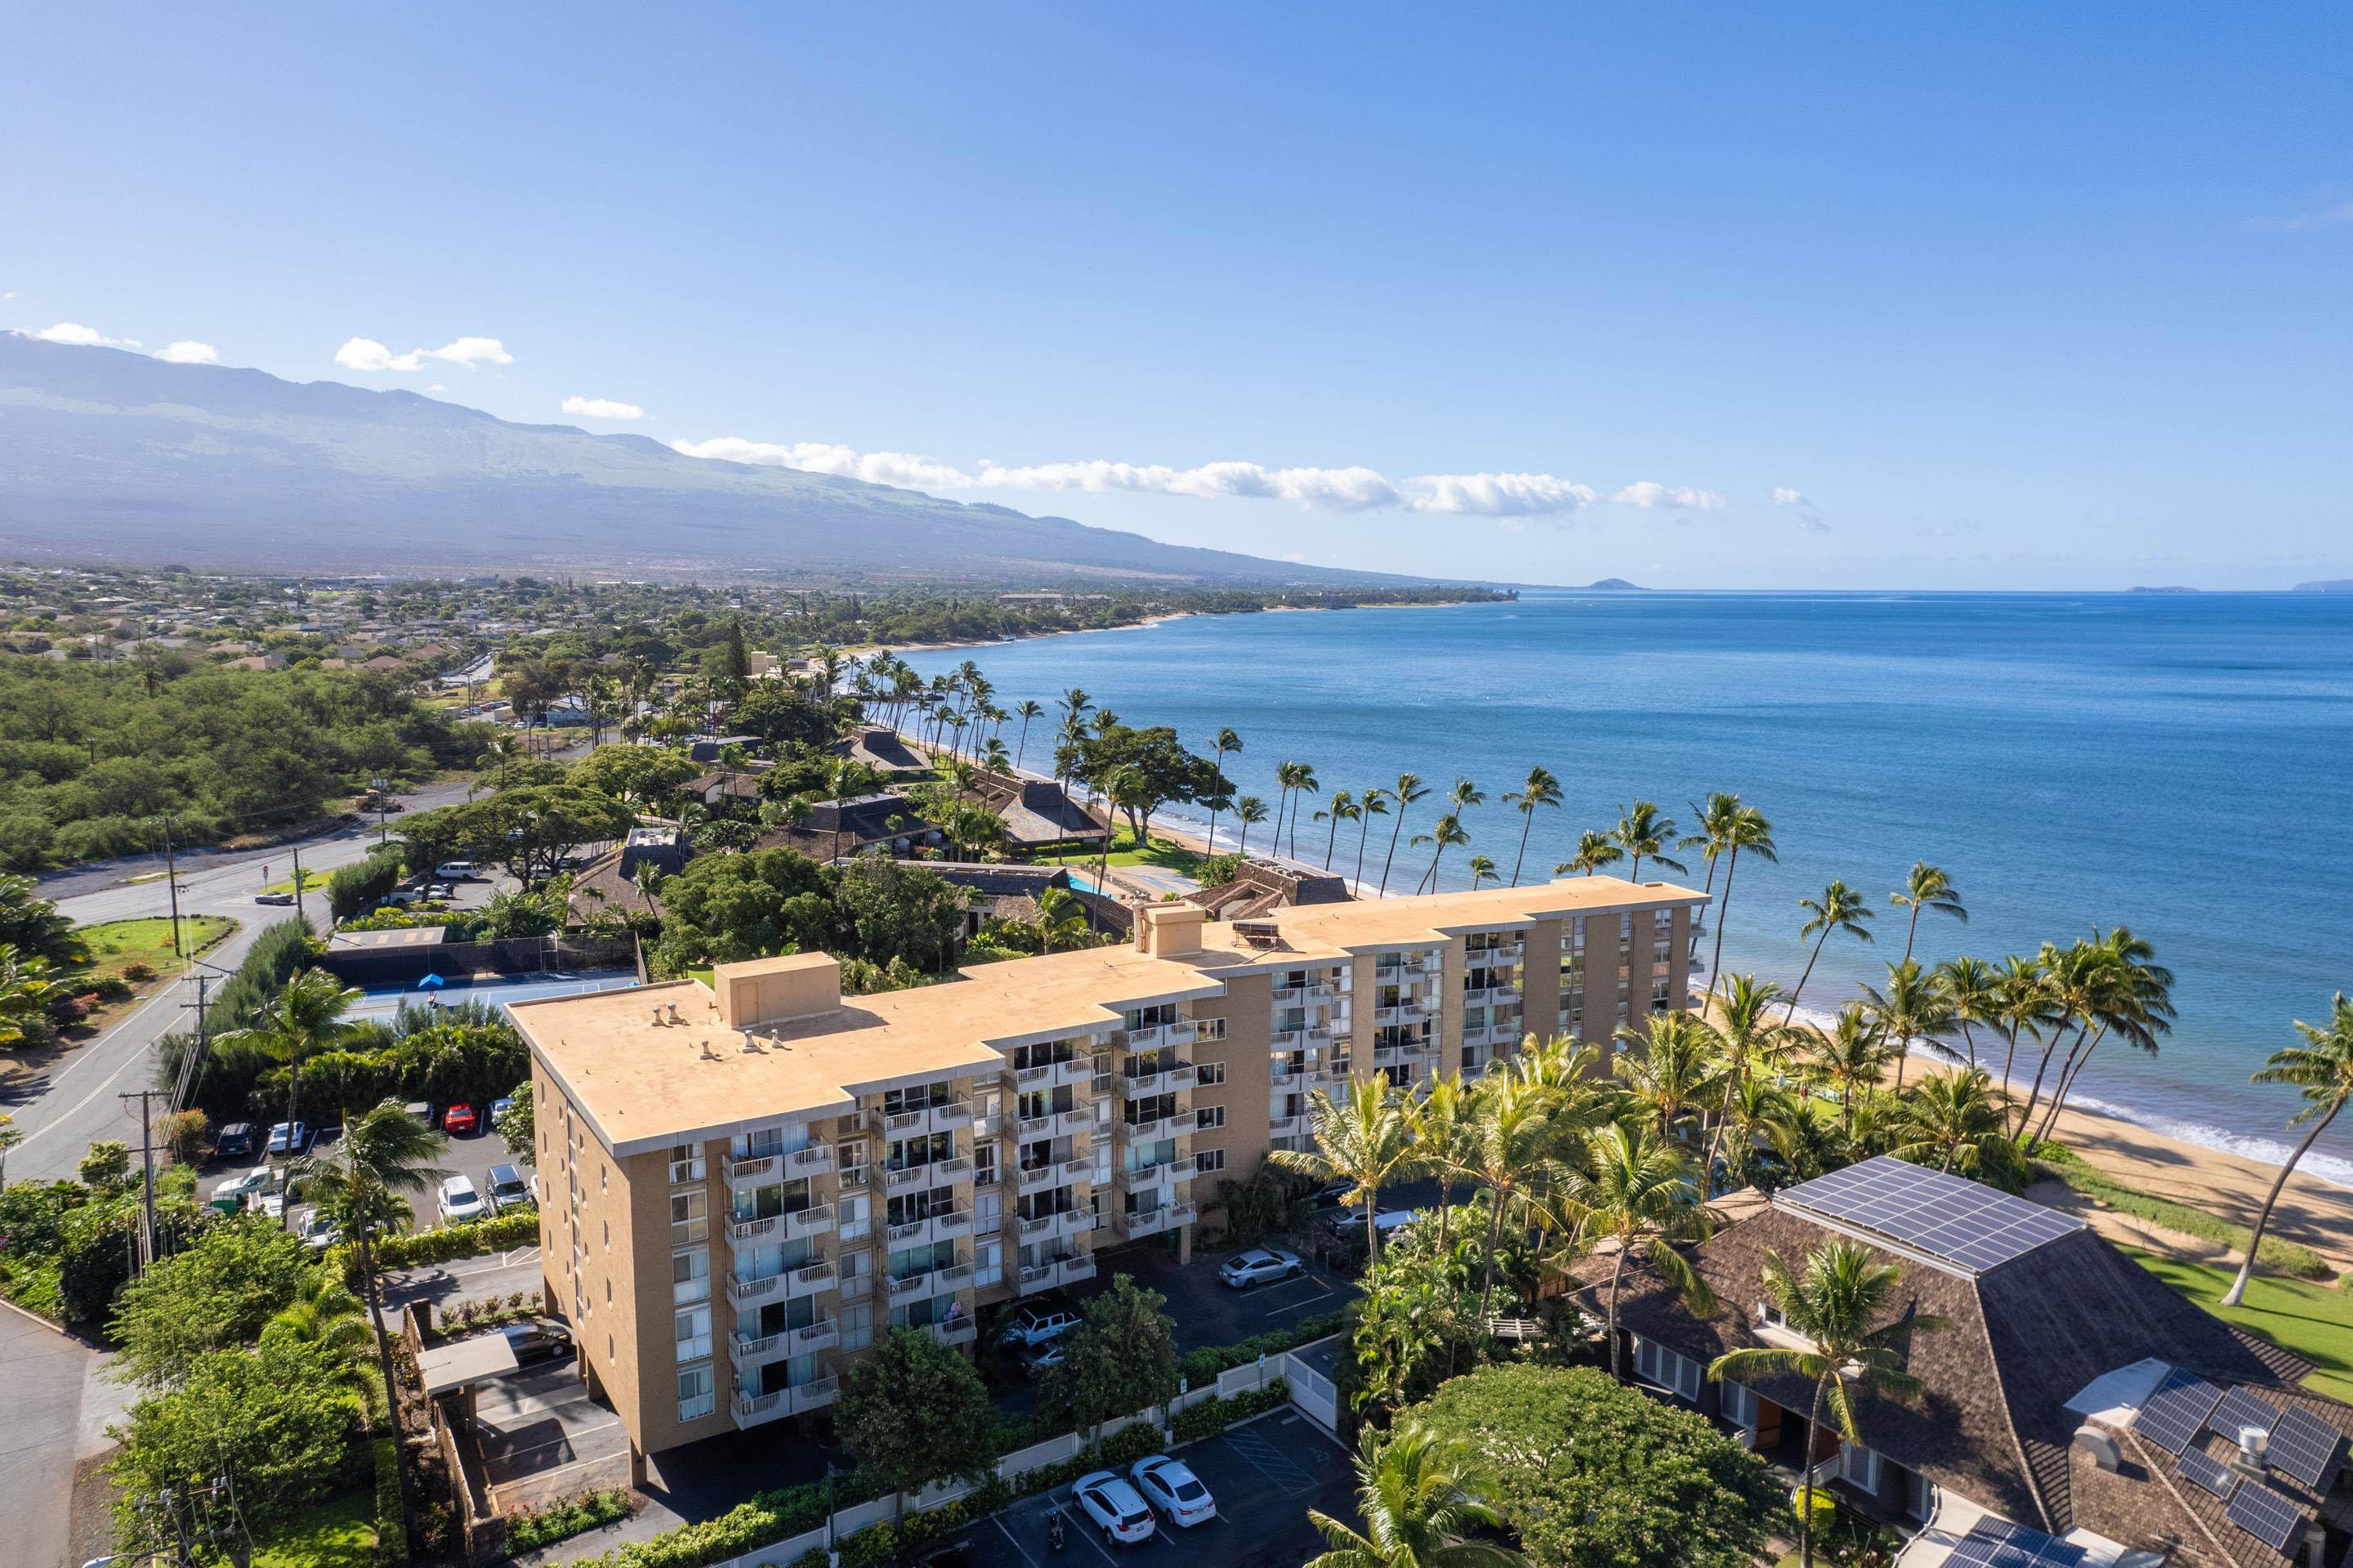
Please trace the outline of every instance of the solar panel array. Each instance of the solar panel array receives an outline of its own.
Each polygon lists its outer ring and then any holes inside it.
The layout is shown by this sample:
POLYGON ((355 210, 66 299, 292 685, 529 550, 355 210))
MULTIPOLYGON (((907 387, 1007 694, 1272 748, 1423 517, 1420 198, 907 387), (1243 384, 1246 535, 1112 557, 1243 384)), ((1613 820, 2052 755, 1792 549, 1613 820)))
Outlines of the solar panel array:
POLYGON ((2327 1493, 2345 1449, 2345 1438, 2337 1429, 2302 1409, 2289 1409, 2282 1414, 2279 1424, 2272 1428, 2267 1455, 2270 1464, 2324 1497, 2327 1493))
POLYGON ((1971 1273, 1984 1273, 2058 1238, 2085 1228, 2082 1221, 1967 1180, 1881 1155, 1783 1191, 1775 1202, 1839 1224, 1872 1233, 1971 1273))
POLYGON ((2181 1455, 2188 1451, 2222 1396, 2221 1390, 2190 1373, 2177 1368, 2169 1370, 2142 1405, 2133 1429, 2173 1455, 2181 1455))
POLYGON ((2210 1457, 2202 1449, 2191 1448, 2180 1455, 2178 1467, 2182 1476, 2220 1499, 2229 1499, 2239 1485, 2241 1478, 2236 1470, 2210 1457))
POLYGON ((2296 1502, 2268 1486, 2249 1480, 2239 1487, 2225 1510, 2230 1521, 2279 1552, 2284 1552, 2301 1532, 2310 1518, 2296 1502))
POLYGON ((2238 1441, 2242 1428, 2249 1426, 2260 1428, 2267 1434, 2275 1431, 2282 1422, 2282 1412, 2278 1407, 2242 1388, 2233 1388, 2227 1393, 2209 1417, 2208 1425, 2218 1435, 2234 1443, 2238 1441))
POLYGON ((2080 1568, 2086 1555, 2085 1549, 2052 1537, 2043 1532, 1991 1517, 1980 1519, 1953 1548, 1946 1560, 1950 1568, 2080 1568))

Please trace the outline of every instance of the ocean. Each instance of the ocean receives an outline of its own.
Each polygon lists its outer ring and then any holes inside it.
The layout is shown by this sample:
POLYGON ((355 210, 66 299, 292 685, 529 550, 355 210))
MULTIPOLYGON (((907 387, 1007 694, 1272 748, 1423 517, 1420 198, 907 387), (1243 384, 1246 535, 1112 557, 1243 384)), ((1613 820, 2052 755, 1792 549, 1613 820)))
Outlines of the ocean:
MULTIPOLYGON (((976 661, 1006 706, 1081 687, 1130 725, 1169 725, 1203 753, 1220 726, 1239 731, 1246 748, 1226 764, 1240 790, 1276 802, 1279 761, 1311 763, 1327 797, 1419 773, 1437 792, 1467 775, 1489 796, 1465 817, 1472 844, 1449 853, 1441 883, 1465 887, 1472 853, 1512 870, 1522 821, 1500 799, 1539 763, 1558 775, 1566 801, 1535 818, 1522 880, 1544 880, 1584 829, 1609 827, 1625 800, 1654 799, 1686 828, 1707 791, 1733 789, 1771 819, 1779 863, 1743 856, 1724 938, 1724 968, 1793 984, 1806 959, 1798 900, 1841 877, 1878 906, 1873 945, 1834 938, 1804 991, 1805 1012, 1834 1007, 1902 953, 1903 916, 1886 899, 1915 859, 1946 867, 1967 902, 1968 923, 1924 914, 1915 955, 1931 963, 1964 951, 1990 960, 2123 923, 2150 941, 2176 976, 2177 1022, 2152 1056, 2103 1043, 2076 1100, 2184 1139, 2275 1161, 2285 1157, 2294 1091, 2249 1085, 2248 1076, 2353 980, 2353 595, 1589 594, 1547 589, 1509 604, 1187 618, 1146 627, 905 656, 925 676, 976 661)), ((2353 1124, 2341 1125, 2306 1160, 2310 1173, 2353 1185, 2353 1124)), ((1298 853, 1320 864, 1326 835, 1308 820, 1320 797, 1300 814, 1298 853)), ((1029 761, 1050 755, 1052 719, 1030 726, 1029 761)), ((1409 888, 1428 860, 1400 845, 1397 863, 1409 888)), ((1406 836, 1432 823, 1437 794, 1408 815, 1406 836)), ((1352 871, 1356 851, 1345 832, 1333 867, 1352 871)), ((1368 862, 1378 876, 1382 821, 1368 862)))

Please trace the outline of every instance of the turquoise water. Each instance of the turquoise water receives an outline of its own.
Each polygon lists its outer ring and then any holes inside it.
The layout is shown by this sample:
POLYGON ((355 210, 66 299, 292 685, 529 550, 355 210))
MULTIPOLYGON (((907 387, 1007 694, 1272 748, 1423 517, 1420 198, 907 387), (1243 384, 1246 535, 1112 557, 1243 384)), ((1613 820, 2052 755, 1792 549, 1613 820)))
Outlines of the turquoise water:
MULTIPOLYGON (((1467 818, 1472 846, 1449 853, 1448 885, 1467 885, 1471 852, 1512 868, 1521 821, 1499 800, 1536 763, 1559 775, 1567 803, 1536 818, 1526 855, 1531 878, 1569 855, 1579 829, 1609 825, 1621 800, 1650 797, 1688 823, 1690 800, 1731 789, 1770 816, 1781 853, 1778 866, 1743 859, 1725 935, 1725 967, 1794 982, 1804 959, 1797 900, 1841 876, 1881 905, 1876 946, 1834 941, 1807 988, 1807 1003, 1835 1004, 1901 951, 1903 929, 1883 898, 1916 858, 1947 867, 1968 901, 1969 923, 1923 917, 1920 957, 2000 956, 2123 922, 2151 940, 2176 974, 2179 1020, 2153 1059, 2103 1044, 2080 1096, 2177 1136, 2277 1159, 2292 1096, 2249 1086, 2246 1076, 2353 979, 2353 596, 1599 595, 1555 592, 1507 605, 1197 618, 1145 628, 907 656, 926 675, 974 659, 1008 705, 1079 685, 1131 724, 1169 724, 1200 750, 1221 725, 1245 737, 1229 776, 1272 805, 1279 760, 1310 762, 1328 790, 1388 785, 1406 769, 1441 788, 1467 773, 1490 797, 1467 818)), ((2313 1171, 2353 1182, 2353 1126, 2333 1131, 2313 1171)), ((1300 853, 1320 863, 1325 840, 1302 815, 1300 853)), ((1050 744, 1050 721, 1032 726, 1030 760, 1050 744)), ((1408 817, 1408 836, 1435 818, 1435 799, 1408 817)))

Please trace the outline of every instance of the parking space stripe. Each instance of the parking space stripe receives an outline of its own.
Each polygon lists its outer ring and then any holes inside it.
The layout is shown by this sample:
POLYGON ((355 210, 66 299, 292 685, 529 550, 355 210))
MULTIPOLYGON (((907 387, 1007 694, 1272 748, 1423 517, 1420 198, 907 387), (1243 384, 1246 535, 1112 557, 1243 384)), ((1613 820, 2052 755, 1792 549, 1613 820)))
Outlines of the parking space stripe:
POLYGON ((1007 1525, 1003 1514, 992 1516, 992 1521, 1009 1544, 1031 1568, 1039 1568, 1037 1561, 1014 1535, 1010 1528, 1007 1525))
POLYGON ((1223 1437, 1235 1453, 1257 1468, 1286 1494, 1296 1496, 1314 1489, 1314 1476, 1289 1457, 1279 1446, 1250 1425, 1228 1431, 1223 1437))

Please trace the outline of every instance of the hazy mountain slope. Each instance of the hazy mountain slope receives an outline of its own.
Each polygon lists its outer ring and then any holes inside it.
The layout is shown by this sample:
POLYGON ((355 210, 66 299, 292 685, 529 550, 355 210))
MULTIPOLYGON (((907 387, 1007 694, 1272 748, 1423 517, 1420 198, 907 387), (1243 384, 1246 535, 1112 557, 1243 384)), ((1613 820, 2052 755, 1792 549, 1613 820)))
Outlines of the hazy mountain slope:
POLYGON ((1219 551, 1168 546, 1134 535, 839 478, 684 457, 648 438, 516 423, 404 391, 288 382, 252 369, 171 365, 124 350, 62 346, 0 332, 0 550, 12 557, 320 569, 623 568, 651 572, 713 567, 997 580, 1088 577, 1219 582, 1375 583, 1412 579, 1295 566, 1219 551))

